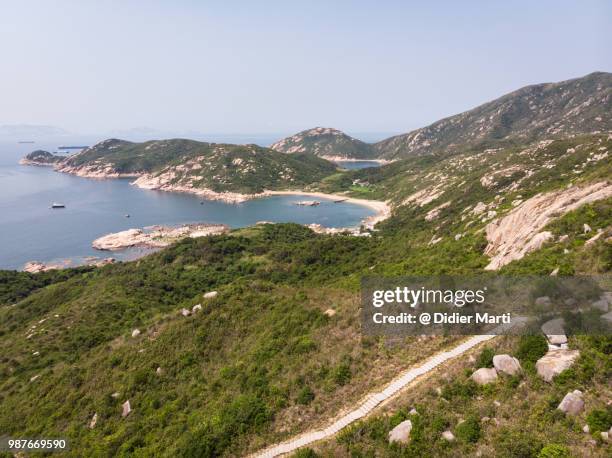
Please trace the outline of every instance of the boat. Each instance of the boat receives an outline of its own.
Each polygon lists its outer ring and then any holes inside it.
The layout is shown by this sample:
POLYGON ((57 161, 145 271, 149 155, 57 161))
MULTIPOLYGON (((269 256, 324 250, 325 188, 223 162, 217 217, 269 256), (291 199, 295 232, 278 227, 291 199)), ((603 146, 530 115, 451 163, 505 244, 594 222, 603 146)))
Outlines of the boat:
POLYGON ((130 214, 125 214, 126 219, 127 218, 130 218, 130 214))
POLYGON ((335 200, 334 203, 340 203, 344 202, 348 200, 348 198, 342 198, 344 199, 335 200))
POLYGON ((87 146, 59 146, 58 149, 61 150, 79 149, 85 149, 89 147, 87 146))
POLYGON ((51 206, 52 210, 53 209, 65 208, 65 205, 61 203, 53 202, 51 206))
POLYGON ((18 144, 32 144, 36 142, 33 141, 18 141, 18 144))
POLYGON ((317 206, 321 204, 319 203, 321 202, 312 200, 313 201, 307 200, 303 201, 299 201, 295 203, 296 205, 301 206, 317 206))

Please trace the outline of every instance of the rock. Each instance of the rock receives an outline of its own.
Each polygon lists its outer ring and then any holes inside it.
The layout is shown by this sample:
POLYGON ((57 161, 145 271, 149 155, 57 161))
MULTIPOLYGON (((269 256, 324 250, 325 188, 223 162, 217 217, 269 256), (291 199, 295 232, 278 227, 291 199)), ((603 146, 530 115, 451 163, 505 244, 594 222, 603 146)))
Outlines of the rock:
POLYGON ((536 362, 536 369, 539 376, 547 382, 551 382, 553 378, 565 370, 571 367, 580 354, 579 350, 570 350, 561 349, 550 351, 536 362))
POLYGON ((494 400, 494 402, 493 402, 496 407, 500 407, 501 405, 501 404, 498 400, 494 400))
POLYGON ((485 385, 497 381, 497 371, 493 368, 480 368, 474 372, 471 376, 471 378, 476 384, 481 385, 485 385))
POLYGON ((550 276, 557 276, 559 272, 559 267, 555 268, 550 274, 550 276))
POLYGON ((577 415, 583 411, 584 407, 583 393, 578 390, 574 390, 573 392, 567 393, 557 408, 567 414, 572 415, 577 415))
POLYGON ((549 222, 588 203, 607 198, 612 196, 612 183, 603 181, 583 186, 575 186, 561 190, 538 194, 528 199, 503 216, 494 220, 486 226, 485 231, 488 244, 483 254, 490 256, 491 261, 484 269, 495 270, 515 260, 523 258, 527 254, 542 247, 552 236, 551 231, 541 231, 549 222))
POLYGON ((119 392, 115 392, 111 394, 111 397, 115 399, 117 399, 119 396, 120 395, 119 392))
POLYGON ((477 204, 472 211, 472 212, 474 215, 478 215, 484 212, 487 208, 487 206, 482 202, 478 202, 477 204))
POLYGON ((96 426, 98 417, 96 412, 94 414, 89 424, 89 428, 92 429, 96 426))
POLYGON ((442 433, 442 438, 443 438, 448 441, 451 442, 455 440, 455 436, 454 435, 451 431, 447 430, 442 433))
POLYGON ((607 313, 602 315, 601 318, 604 320, 606 320, 612 323, 612 311, 611 311, 607 313))
POLYGON ((493 364, 497 372, 501 372, 510 375, 515 375, 521 371, 521 367, 518 359, 506 354, 496 355, 493 358, 493 364))
POLYGON ((436 391, 436 394, 440 396, 442 395, 442 391, 441 387, 437 387, 435 391, 436 391))
POLYGON ((487 416, 483 416, 481 419, 481 422, 488 422, 490 419, 491 418, 487 416))
POLYGON ((412 408, 409 413, 411 415, 417 415, 418 413, 418 411, 414 408, 412 408))
POLYGON ((564 333, 564 329, 565 323, 563 318, 558 318, 547 321, 541 327, 542 332, 545 334, 549 342, 554 345, 559 345, 567 343, 567 338, 564 333))
POLYGON ((191 313, 188 309, 184 308, 182 309, 181 310, 181 315, 185 317, 189 316, 191 313))
POLYGON ((195 313, 201 310, 202 310, 202 308, 201 304, 197 304, 195 305, 194 305, 192 309, 192 313, 195 313))
POLYGON ((329 317, 331 317, 335 315, 336 313, 336 311, 330 308, 330 309, 325 310, 324 314, 329 317))
POLYGON ((584 425, 582 429, 584 433, 590 433, 590 427, 588 425, 584 425))
POLYGON ((162 375, 163 373, 163 371, 161 367, 157 367, 156 372, 157 375, 162 375))
POLYGON ((569 235, 565 234, 558 238, 558 242, 561 243, 563 243, 569 240, 569 235))
POLYGON ((122 417, 126 417, 130 413, 132 409, 131 408, 130 401, 128 400, 122 404, 122 417))
POLYGON ((405 444, 408 443, 410 434, 412 428, 412 424, 411 420, 405 420, 398 425, 390 431, 388 435, 389 443, 397 442, 405 444))
POLYGON ((540 306, 546 306, 551 304, 551 301, 549 297, 547 296, 542 296, 535 299, 535 305, 540 306))
POLYGON ((605 431, 600 433, 602 440, 608 442, 610 438, 610 433, 609 431, 605 431))
POLYGON ((30 382, 34 382, 36 380, 40 377, 40 374, 36 375, 30 378, 30 382))
POLYGON ((135 338, 136 337, 138 337, 141 333, 142 332, 138 329, 134 329, 131 334, 131 336, 135 338))
POLYGON ((208 299, 210 299, 215 298, 218 294, 218 292, 216 291, 210 291, 212 292, 208 292, 204 294, 203 293, 203 298, 208 299))
POLYGON ((229 226, 212 224, 210 225, 201 225, 194 224, 177 227, 173 227, 155 226, 152 230, 132 229, 106 235, 97 239, 92 242, 92 248, 100 250, 108 250, 113 251, 135 246, 142 246, 154 248, 160 248, 165 247, 179 240, 187 237, 194 238, 225 233, 229 230, 229 226))
POLYGON ((592 229, 587 223, 583 224, 583 233, 586 234, 592 231, 592 229))

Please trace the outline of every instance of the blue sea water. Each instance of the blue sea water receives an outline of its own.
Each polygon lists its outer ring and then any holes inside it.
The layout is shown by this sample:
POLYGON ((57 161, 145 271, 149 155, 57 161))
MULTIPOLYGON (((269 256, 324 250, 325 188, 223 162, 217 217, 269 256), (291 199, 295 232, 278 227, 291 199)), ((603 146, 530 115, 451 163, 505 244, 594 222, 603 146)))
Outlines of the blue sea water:
POLYGON ((363 218, 374 214, 373 210, 363 206, 320 199, 321 205, 314 207, 295 206, 296 201, 313 198, 296 196, 277 196, 249 201, 241 204, 230 204, 214 201, 204 201, 193 195, 139 189, 131 185, 128 179, 95 180, 54 172, 51 168, 19 165, 18 160, 30 151, 41 148, 56 152, 58 144, 11 144, 0 144, 0 269, 21 269, 25 263, 34 260, 47 263, 71 260, 73 266, 89 256, 129 259, 141 253, 137 249, 111 253, 94 250, 91 246, 92 240, 109 233, 155 225, 175 225, 200 222, 226 224, 234 228, 247 226, 263 220, 275 222, 318 223, 328 227, 349 227, 358 225, 363 218), (60 202, 66 205, 66 209, 50 209, 51 202, 60 202))

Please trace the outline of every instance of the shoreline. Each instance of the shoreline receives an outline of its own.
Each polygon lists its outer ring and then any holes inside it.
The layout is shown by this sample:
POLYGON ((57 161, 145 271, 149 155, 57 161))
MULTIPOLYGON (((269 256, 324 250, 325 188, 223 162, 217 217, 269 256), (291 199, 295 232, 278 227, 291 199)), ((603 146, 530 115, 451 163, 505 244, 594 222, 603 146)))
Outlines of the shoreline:
POLYGON ((366 226, 367 228, 372 229, 375 224, 388 218, 391 214, 391 207, 384 201, 361 199, 339 194, 329 194, 320 192, 312 191, 265 191, 261 197, 277 195, 288 195, 316 197, 333 200, 341 200, 344 202, 367 207, 376 211, 376 215, 364 218, 362 221, 366 226))
POLYGON ((378 159, 349 158, 342 156, 320 156, 320 158, 333 162, 374 162, 379 164, 384 165, 394 162, 394 160, 378 159))

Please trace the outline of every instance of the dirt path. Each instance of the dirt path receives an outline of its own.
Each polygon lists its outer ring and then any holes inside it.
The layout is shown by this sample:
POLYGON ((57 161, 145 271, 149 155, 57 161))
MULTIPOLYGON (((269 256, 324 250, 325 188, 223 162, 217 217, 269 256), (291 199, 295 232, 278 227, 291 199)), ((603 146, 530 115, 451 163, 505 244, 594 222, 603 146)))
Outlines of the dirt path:
POLYGON ((344 415, 332 423, 325 429, 306 432, 288 441, 272 445, 267 448, 251 456, 265 458, 270 458, 289 453, 314 442, 332 437, 339 431, 355 421, 364 417, 380 404, 390 398, 418 377, 428 373, 443 363, 464 353, 475 346, 481 343, 496 337, 496 335, 480 335, 472 337, 448 351, 439 353, 430 358, 420 365, 406 371, 387 385, 383 391, 370 393, 360 401, 358 408, 344 415))

